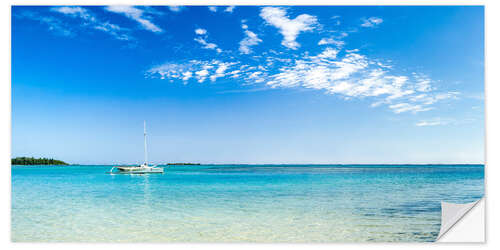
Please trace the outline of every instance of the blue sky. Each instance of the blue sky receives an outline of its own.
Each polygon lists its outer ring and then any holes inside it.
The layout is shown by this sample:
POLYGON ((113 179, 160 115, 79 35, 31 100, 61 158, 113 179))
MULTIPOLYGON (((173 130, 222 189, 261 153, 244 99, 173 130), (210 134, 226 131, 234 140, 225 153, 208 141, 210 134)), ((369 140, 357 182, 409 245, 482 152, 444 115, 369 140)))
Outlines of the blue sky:
POLYGON ((443 6, 439 7, 335 6, 323 7, 161 6, 86 6, 26 7, 14 6, 12 13, 12 156, 56 157, 72 163, 95 164, 136 163, 143 160, 142 121, 148 121, 149 157, 153 163, 176 162, 226 163, 484 163, 484 9, 480 7, 443 6))

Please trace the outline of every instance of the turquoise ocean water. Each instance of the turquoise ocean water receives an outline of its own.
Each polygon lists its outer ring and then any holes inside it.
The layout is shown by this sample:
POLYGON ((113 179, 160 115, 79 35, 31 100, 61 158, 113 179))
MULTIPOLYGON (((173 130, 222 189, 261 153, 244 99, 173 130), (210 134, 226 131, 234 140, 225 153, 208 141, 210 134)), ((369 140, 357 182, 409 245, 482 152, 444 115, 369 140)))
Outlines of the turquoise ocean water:
POLYGON ((299 242, 434 241, 440 229, 440 201, 459 203, 473 202, 484 195, 484 165, 427 165, 423 166, 389 165, 204 165, 200 166, 174 166, 167 168, 165 174, 137 175, 106 175, 111 166, 12 166, 12 182, 11 239, 15 242, 299 242))

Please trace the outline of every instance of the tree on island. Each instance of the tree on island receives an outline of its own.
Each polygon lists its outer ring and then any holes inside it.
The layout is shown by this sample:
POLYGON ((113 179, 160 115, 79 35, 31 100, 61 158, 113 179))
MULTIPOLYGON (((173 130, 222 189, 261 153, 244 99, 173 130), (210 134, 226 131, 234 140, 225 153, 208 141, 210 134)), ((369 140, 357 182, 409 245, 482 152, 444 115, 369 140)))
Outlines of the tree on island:
POLYGON ((69 165, 68 163, 50 158, 43 158, 23 157, 17 157, 12 159, 11 160, 11 164, 14 165, 69 165))

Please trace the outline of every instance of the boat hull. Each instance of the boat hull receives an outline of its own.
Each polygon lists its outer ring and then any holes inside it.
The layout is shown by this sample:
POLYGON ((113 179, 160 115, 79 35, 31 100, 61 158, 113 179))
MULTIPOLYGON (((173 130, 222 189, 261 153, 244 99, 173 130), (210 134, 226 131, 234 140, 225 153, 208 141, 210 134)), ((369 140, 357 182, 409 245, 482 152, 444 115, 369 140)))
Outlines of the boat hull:
POLYGON ((156 173, 160 174, 164 173, 164 169, 163 168, 153 167, 135 167, 126 166, 122 167, 113 167, 109 173, 116 174, 152 174, 156 173), (114 171, 112 170, 116 169, 119 171, 114 171))

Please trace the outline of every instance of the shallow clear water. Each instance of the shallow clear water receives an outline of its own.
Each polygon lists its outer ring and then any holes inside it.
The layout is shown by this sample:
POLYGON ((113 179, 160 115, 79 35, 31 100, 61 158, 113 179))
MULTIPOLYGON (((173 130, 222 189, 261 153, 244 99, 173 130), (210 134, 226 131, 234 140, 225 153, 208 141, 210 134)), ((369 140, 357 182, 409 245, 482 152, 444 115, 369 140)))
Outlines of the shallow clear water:
POLYGON ((106 175, 111 166, 12 166, 12 212, 11 237, 14 242, 341 242, 382 241, 434 241, 438 234, 440 226, 440 202, 468 203, 481 198, 484 193, 484 165, 373 166, 323 165, 209 165, 205 166, 175 166, 168 168, 164 174, 138 175, 106 175))

